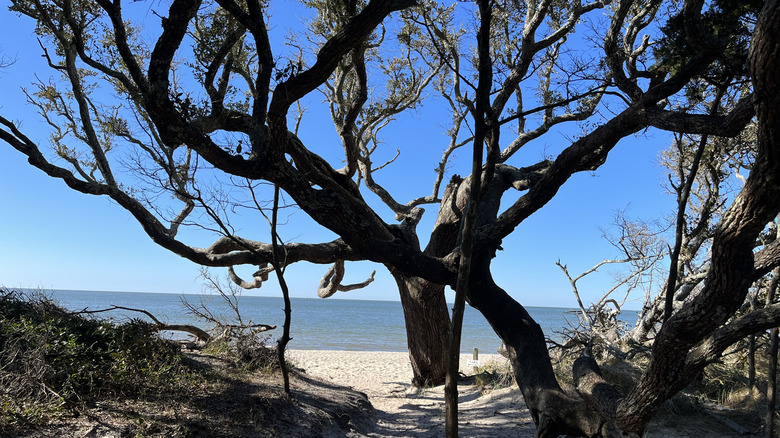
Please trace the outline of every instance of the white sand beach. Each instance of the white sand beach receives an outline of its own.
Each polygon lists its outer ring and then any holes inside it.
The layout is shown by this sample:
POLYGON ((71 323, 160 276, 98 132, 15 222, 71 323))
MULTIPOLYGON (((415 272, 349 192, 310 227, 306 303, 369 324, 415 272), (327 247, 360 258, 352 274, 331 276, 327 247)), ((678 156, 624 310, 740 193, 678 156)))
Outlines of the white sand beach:
MULTIPOLYGON (((295 365, 305 370, 307 374, 364 392, 376 410, 378 422, 375 432, 366 435, 372 437, 444 437, 444 386, 419 390, 411 389, 412 370, 407 352, 334 351, 316 350, 290 350, 287 356, 295 365)), ((483 393, 481 389, 472 384, 459 386, 459 423, 460 437, 534 437, 535 426, 516 386, 483 393)), ((480 354, 479 358, 481 366, 490 362, 505 363, 507 359, 497 354, 480 354)), ((467 374, 472 374, 472 368, 466 363, 473 356, 465 353, 461 358, 460 370, 467 374)))

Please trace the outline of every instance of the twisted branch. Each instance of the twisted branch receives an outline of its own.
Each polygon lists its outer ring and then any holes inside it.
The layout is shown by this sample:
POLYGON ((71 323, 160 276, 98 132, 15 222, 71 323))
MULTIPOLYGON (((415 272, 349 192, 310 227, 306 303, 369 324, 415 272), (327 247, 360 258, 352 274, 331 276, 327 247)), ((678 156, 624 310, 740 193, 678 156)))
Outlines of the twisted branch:
POLYGON ((340 291, 345 292, 354 290, 364 288, 374 281, 376 271, 375 270, 370 274, 369 278, 362 282, 348 285, 342 285, 341 282, 343 279, 345 271, 344 264, 344 260, 337 260, 334 264, 326 273, 321 280, 319 286, 317 293, 320 298, 329 298, 337 292, 340 291))

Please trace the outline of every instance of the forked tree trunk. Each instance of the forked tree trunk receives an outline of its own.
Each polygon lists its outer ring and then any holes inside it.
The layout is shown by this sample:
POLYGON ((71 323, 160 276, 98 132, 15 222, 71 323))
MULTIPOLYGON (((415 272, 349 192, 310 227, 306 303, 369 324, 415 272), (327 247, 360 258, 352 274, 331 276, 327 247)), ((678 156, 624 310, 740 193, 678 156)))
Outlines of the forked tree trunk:
MULTIPOLYGON (((543 331, 523 307, 494 282, 490 270, 490 262, 494 254, 479 253, 474 256, 467 300, 470 305, 480 311, 506 346, 512 365, 515 378, 538 429, 537 438, 549 438, 564 435, 595 437, 633 436, 629 434, 623 435, 579 397, 565 393, 556 380, 543 331)), ((405 316, 410 355, 414 373, 414 385, 438 384, 444 381, 449 323, 449 315, 444 295, 444 286, 434 284, 415 277, 409 277, 391 269, 398 285, 405 316)), ((426 251, 434 255, 457 240, 450 235, 458 231, 460 214, 457 210, 466 194, 462 191, 453 203, 442 203, 456 208, 452 211, 442 210, 426 251)))
MULTIPOLYGON (((564 434, 579 436, 609 436, 610 431, 597 413, 589 409, 581 399, 567 395, 558 384, 541 327, 534 321, 523 307, 493 282, 489 267, 491 257, 482 256, 479 260, 474 260, 471 285, 467 297, 469 304, 481 312, 506 345, 513 367, 515 378, 538 428, 538 438, 555 437, 564 434)), ((447 345, 450 322, 443 286, 435 284, 391 270, 398 285, 404 312, 411 361, 414 373, 413 384, 418 386, 443 383, 445 378, 447 345)))
MULTIPOLYGON (((559 385, 554 373, 545 338, 540 326, 533 320, 525 309, 494 282, 490 270, 490 262, 495 255, 494 251, 474 253, 472 261, 472 269, 466 299, 471 306, 480 311, 506 346, 512 365, 515 378, 538 429, 537 438, 556 437, 563 434, 592 437, 603 436, 618 436, 617 431, 609 425, 579 397, 566 394, 559 385)), ((426 253, 435 256, 449 253, 457 241, 463 209, 468 198, 468 182, 455 177, 448 186, 443 197, 442 205, 426 253)), ((497 173, 482 193, 478 222, 478 226, 495 220, 500 204, 501 194, 506 190, 507 180, 498 168, 497 173)), ((422 282, 413 282, 419 293, 443 296, 443 287, 426 285, 422 282)))
MULTIPOLYGON (((444 292, 445 286, 427 281, 418 277, 410 277, 388 266, 397 284, 404 313, 409 351, 414 374, 412 383, 416 386, 444 384, 446 376, 446 361, 450 335, 450 316, 444 292)), ((441 257, 450 253, 457 243, 462 209, 468 197, 467 193, 457 194, 463 180, 455 175, 444 191, 442 205, 427 246, 424 251, 428 256, 441 257)))
POLYGON ((562 435, 586 436, 591 437, 609 435, 610 431, 601 428, 604 424, 599 415, 589 409, 583 400, 566 394, 560 386, 555 376, 542 329, 531 317, 522 305, 517 302, 495 283, 490 272, 490 260, 493 256, 483 254, 473 260, 472 278, 468 292, 467 299, 470 305, 480 311, 506 346, 513 369, 515 379, 534 420, 537 426, 537 437, 544 438, 562 435))

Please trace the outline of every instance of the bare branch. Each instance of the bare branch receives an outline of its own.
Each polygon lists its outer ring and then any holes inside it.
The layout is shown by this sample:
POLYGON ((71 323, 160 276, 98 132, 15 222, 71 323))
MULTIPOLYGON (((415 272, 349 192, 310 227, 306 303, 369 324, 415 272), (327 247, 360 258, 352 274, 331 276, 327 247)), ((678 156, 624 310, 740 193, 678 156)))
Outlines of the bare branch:
POLYGON ((657 128, 675 132, 691 134, 707 134, 715 136, 733 137, 739 134, 756 114, 753 104, 753 94, 742 98, 726 115, 702 114, 688 114, 677 111, 664 110, 659 108, 648 108, 645 113, 649 124, 657 128))
POLYGON ((265 265, 267 266, 259 266, 260 269, 253 274, 253 281, 249 282, 242 280, 235 272, 233 266, 228 266, 228 273, 230 280, 234 282, 237 285, 244 289, 253 289, 262 287, 263 282, 268 280, 268 274, 275 269, 271 266, 265 265))
POLYGON ((374 281, 374 278, 376 271, 372 271, 368 279, 360 283, 345 285, 341 285, 345 272, 343 260, 338 260, 333 265, 326 273, 321 280, 319 286, 317 293, 320 298, 328 298, 340 291, 344 292, 364 288, 374 281))
POLYGON ((183 331, 193 335, 200 341, 207 342, 212 338, 206 331, 195 326, 183 324, 168 324, 160 321, 151 313, 145 310, 121 306, 112 305, 111 307, 97 310, 84 310, 73 313, 80 314, 92 314, 116 310, 123 310, 142 313, 148 316, 154 322, 155 328, 159 331, 183 331))
MULTIPOLYGON (((590 326, 592 326, 592 320, 585 309, 584 305, 580 296, 576 283, 579 279, 588 274, 587 273, 583 273, 575 279, 572 278, 569 273, 566 265, 563 265, 559 259, 556 264, 563 272, 569 281, 572 287, 572 291, 576 297, 581 313, 584 322, 585 322, 590 326)), ((588 272, 594 272, 599 266, 593 268, 588 272)), ((600 263, 604 264, 605 262, 600 263)))

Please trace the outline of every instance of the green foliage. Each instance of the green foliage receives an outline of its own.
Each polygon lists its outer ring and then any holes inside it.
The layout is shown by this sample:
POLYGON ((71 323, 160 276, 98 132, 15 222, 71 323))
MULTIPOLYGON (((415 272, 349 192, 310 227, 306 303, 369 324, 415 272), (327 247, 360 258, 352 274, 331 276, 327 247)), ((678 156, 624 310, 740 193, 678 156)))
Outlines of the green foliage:
POLYGON ((0 431, 19 426, 41 424, 65 406, 84 401, 91 401, 110 396, 161 397, 181 391, 191 385, 194 376, 189 368, 185 367, 177 345, 159 338, 151 324, 136 319, 119 325, 110 322, 87 318, 68 312, 42 296, 27 297, 17 292, 0 290, 0 388, 6 388, 0 395, 0 431))
MULTIPOLYGON (((722 45, 721 54, 718 59, 703 76, 718 79, 743 76, 747 74, 746 65, 747 53, 755 19, 760 11, 764 2, 759 0, 716 0, 711 3, 709 10, 703 13, 699 24, 700 30, 711 39, 706 43, 722 45)), ((697 45, 690 42, 691 36, 686 26, 684 14, 680 14, 671 18, 667 24, 661 29, 665 37, 655 49, 655 56, 673 71, 681 67, 687 60, 696 55, 699 50, 697 45)), ((695 94, 695 90, 690 92, 695 94)))
POLYGON ((251 331, 244 333, 233 333, 227 336, 218 336, 204 347, 203 353, 226 359, 235 368, 246 371, 259 371, 266 374, 270 374, 280 370, 278 355, 278 349, 266 346, 268 337, 261 337, 251 331))

